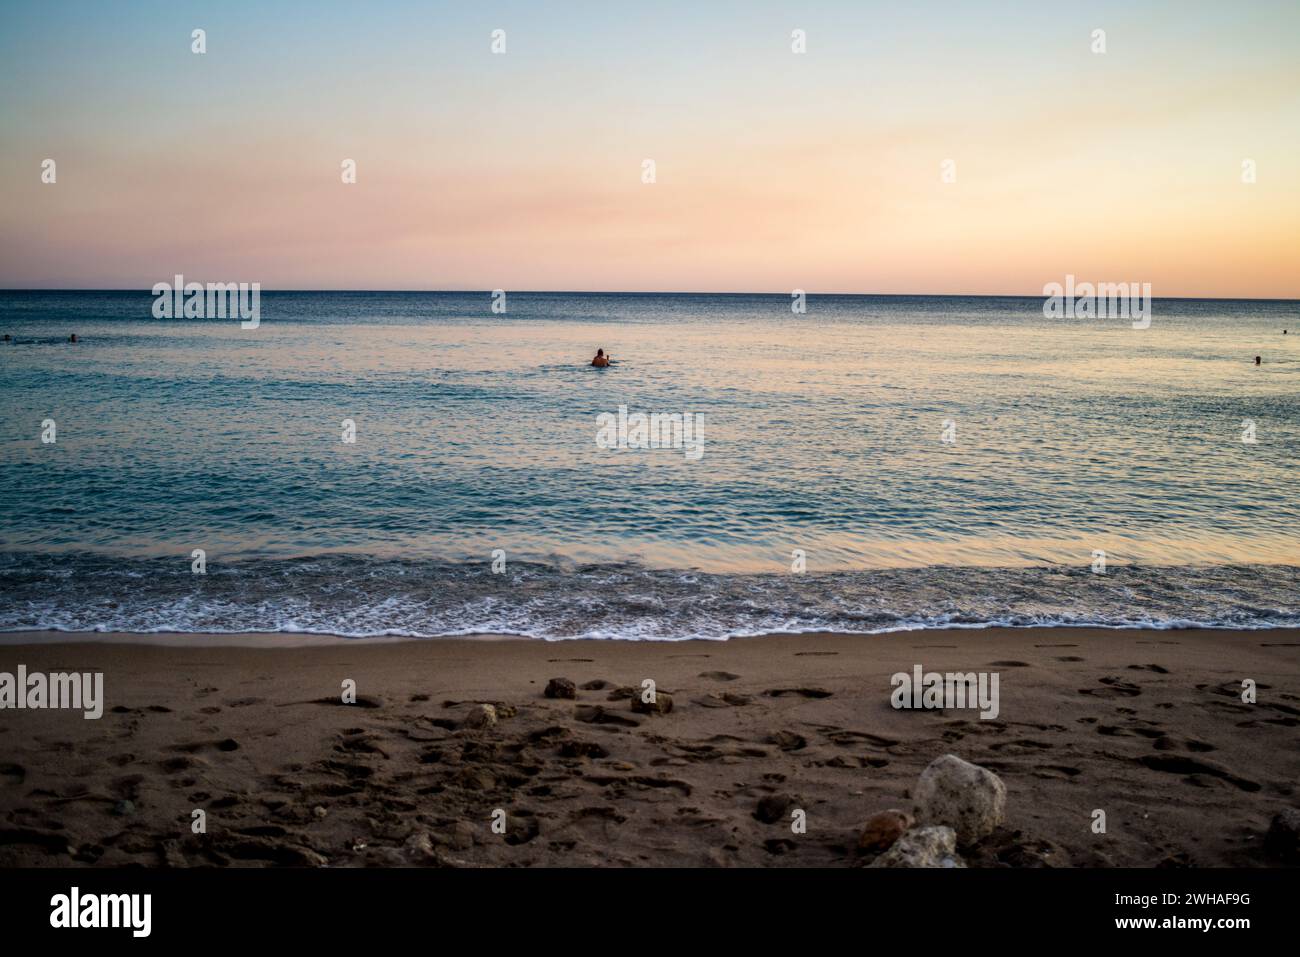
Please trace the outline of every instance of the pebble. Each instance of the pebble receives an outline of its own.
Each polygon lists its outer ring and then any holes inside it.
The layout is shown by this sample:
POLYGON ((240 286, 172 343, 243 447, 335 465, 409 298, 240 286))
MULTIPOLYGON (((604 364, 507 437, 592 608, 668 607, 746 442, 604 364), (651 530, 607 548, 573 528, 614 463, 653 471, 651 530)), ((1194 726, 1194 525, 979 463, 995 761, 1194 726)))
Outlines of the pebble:
POLYGON ((639 692, 631 698, 631 711, 648 714, 666 714, 672 711, 673 703, 671 695, 659 691, 655 696, 653 701, 644 702, 639 692))
POLYGON ((914 825, 914 818, 906 812, 898 809, 890 809, 876 813, 867 819, 859 839, 858 848, 865 852, 877 854, 886 851, 907 831, 914 825))
POLYGON ((1265 848, 1270 854, 1286 863, 1293 864, 1300 863, 1300 809, 1286 808, 1274 816, 1265 837, 1265 848))
POLYGON ((489 728, 496 725, 498 718, 497 708, 490 704, 479 704, 472 709, 463 722, 463 727, 473 729, 489 728))
POLYGON ((564 677, 551 678, 544 691, 544 697, 554 699, 576 699, 576 684, 571 680, 564 677))

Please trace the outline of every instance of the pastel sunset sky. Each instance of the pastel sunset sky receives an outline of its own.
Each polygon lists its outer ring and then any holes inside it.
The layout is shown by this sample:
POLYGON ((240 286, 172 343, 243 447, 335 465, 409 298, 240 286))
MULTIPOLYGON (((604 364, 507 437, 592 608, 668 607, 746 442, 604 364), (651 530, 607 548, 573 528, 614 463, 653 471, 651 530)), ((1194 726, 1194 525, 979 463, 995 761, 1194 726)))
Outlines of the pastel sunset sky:
POLYGON ((1155 296, 1300 298, 1300 3, 1278 2, 660 2, 437 3, 397 2, 6 2, 0 8, 0 287, 147 288, 180 272, 193 281, 260 281, 265 289, 465 289, 1037 294, 1060 278, 1151 282, 1155 296), (191 53, 193 29, 206 30, 207 54, 191 53), (792 30, 806 30, 807 53, 791 53, 792 30), (344 159, 357 161, 357 184, 340 181, 344 159), (492 30, 506 30, 506 54, 491 53, 492 30), (57 161, 57 183, 41 183, 44 159, 57 161), (1107 53, 1092 53, 1092 30, 1105 29, 1107 53), (654 159, 658 181, 642 183, 642 160, 654 159), (1257 183, 1241 182, 1245 159, 1256 163, 1257 183), (941 179, 943 161, 955 163, 956 183, 941 179))

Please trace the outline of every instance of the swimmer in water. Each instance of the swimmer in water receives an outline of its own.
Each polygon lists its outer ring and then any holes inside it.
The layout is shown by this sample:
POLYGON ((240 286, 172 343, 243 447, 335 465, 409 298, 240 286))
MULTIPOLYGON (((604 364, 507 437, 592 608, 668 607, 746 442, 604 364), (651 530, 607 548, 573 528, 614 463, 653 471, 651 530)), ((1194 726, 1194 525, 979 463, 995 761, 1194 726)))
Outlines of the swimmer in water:
POLYGON ((609 359, 605 354, 603 349, 598 349, 597 353, 591 362, 591 366, 598 367, 607 367, 610 363, 609 359))
POLYGON ((1257 366, 1261 364, 1261 357, 1257 355, 1255 358, 1254 363, 1257 366))
POLYGON ((78 341, 77 335, 75 333, 70 335, 69 342, 72 343, 77 343, 78 341))

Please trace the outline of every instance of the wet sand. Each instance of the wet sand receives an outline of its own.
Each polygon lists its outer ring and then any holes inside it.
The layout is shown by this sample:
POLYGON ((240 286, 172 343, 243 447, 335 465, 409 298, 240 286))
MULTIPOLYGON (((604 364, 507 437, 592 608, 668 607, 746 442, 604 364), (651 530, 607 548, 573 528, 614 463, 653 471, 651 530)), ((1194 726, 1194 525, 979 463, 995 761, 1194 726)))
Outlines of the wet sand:
POLYGON ((1262 845, 1272 815, 1300 803, 1300 631, 1123 631, 1057 628, 919 631, 877 636, 806 635, 679 643, 452 639, 390 642, 160 636, 149 641, 10 635, 0 646, 0 672, 103 671, 105 708, 99 721, 71 711, 0 710, 0 866, 77 864, 171 866, 622 865, 856 866, 872 859, 856 849, 863 822, 877 810, 911 807, 910 793, 926 764, 948 752, 996 772, 1008 789, 1005 826, 961 856, 973 866, 1277 866, 1262 845), (919 664, 927 671, 998 672, 1001 712, 991 721, 970 710, 895 710, 889 676, 919 664), (630 697, 646 678, 673 701, 667 714, 637 713, 630 697), (573 680, 576 700, 544 696, 549 678, 573 680), (492 727, 464 727, 485 702, 498 711, 492 727), (1257 682, 1257 703, 1241 701, 1243 679, 1257 682), (356 703, 341 703, 342 684, 356 681, 356 703), (1106 834, 1092 833, 1096 809, 1106 811, 1106 834), (791 830, 794 810, 806 812, 806 833, 791 830), (195 810, 205 815, 206 834, 192 833, 195 810))

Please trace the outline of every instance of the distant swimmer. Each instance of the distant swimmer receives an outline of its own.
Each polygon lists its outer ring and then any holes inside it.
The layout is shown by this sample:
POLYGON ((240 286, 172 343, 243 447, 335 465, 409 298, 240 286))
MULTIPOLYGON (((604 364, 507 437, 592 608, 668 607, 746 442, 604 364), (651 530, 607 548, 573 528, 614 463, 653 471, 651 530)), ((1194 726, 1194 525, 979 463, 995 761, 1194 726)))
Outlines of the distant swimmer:
POLYGON ((7 333, 3 335, 3 341, 7 342, 11 341, 11 336, 7 333))
POLYGON ((1254 364, 1258 366, 1261 364, 1261 357, 1257 355, 1254 360, 1254 364))
POLYGON ((75 333, 70 335, 69 340, 70 343, 77 343, 78 341, 77 335, 75 333))
POLYGON ((598 367, 606 367, 610 365, 609 359, 605 354, 603 349, 598 349, 597 353, 591 363, 591 366, 598 367))

